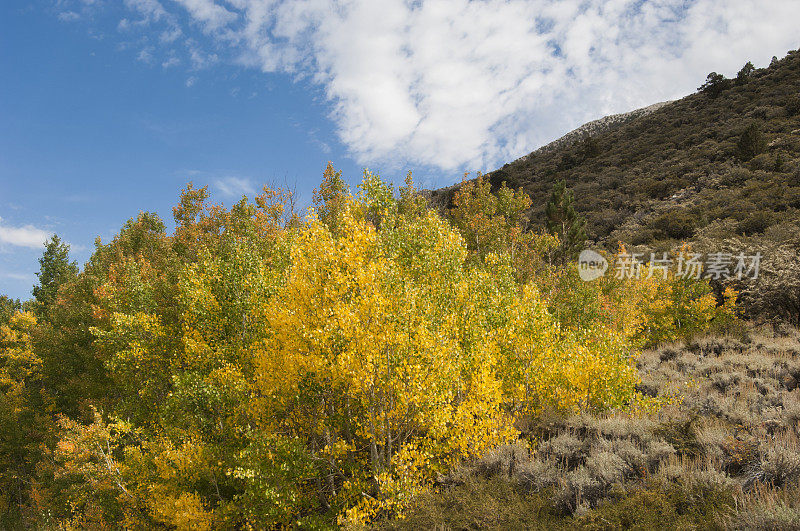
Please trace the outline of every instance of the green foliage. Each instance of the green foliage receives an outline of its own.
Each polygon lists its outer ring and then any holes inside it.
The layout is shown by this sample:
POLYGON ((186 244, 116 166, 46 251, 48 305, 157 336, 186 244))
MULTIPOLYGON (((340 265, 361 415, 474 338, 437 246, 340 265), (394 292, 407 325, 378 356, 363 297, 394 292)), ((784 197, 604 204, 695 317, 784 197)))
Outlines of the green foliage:
POLYGON ((491 253, 509 255, 519 280, 528 280, 542 272, 544 259, 554 252, 558 244, 557 238, 535 233, 529 229, 529 220, 527 212, 531 201, 521 188, 515 191, 507 187, 504 181, 493 194, 489 181, 479 174, 476 180, 465 182, 455 196, 453 208, 449 212, 451 221, 464 239, 471 254, 471 259, 480 262, 484 261, 491 253))
POLYGON ((738 157, 744 161, 748 161, 761 153, 766 149, 767 143, 765 138, 759 127, 756 123, 751 123, 742 133, 736 145, 738 157))
POLYGON ((800 95, 795 95, 789 97, 785 106, 786 112, 788 116, 797 116, 800 112, 800 95))
POLYGON ((33 291, 38 315, 44 315, 49 307, 55 302, 60 286, 74 279, 79 271, 76 263, 69 260, 69 245, 62 241, 57 235, 53 235, 45 244, 45 251, 39 260, 40 270, 37 274, 39 284, 33 287, 33 291))
MULTIPOLYGON (((336 516, 329 514, 331 508, 324 498, 315 495, 325 471, 320 469, 325 464, 309 453, 303 440, 297 437, 291 438, 256 433, 250 444, 239 456, 239 465, 231 474, 241 479, 244 486, 243 492, 238 497, 248 521, 255 523, 260 527, 271 528, 278 526, 288 527, 311 527, 316 528, 333 527, 329 524, 336 516)), ((328 492, 329 496, 335 493, 328 492)))
POLYGON ((693 236, 697 222, 692 213, 684 210, 674 210, 661 215, 654 220, 651 225, 654 230, 659 231, 659 236, 682 240, 687 240, 693 236))
POLYGON ((598 141, 595 137, 591 136, 587 136, 583 141, 582 150, 583 155, 587 158, 591 158, 599 155, 602 153, 602 149, 598 141))
POLYGON ((11 318, 14 314, 22 309, 22 305, 18 299, 12 299, 4 295, 0 296, 0 326, 8 324, 11 318))
POLYGON ((573 191, 566 188, 566 182, 562 180, 555 184, 549 201, 544 209, 547 221, 547 228, 550 233, 557 236, 560 242, 559 256, 563 260, 568 260, 576 256, 586 243, 585 220, 575 209, 573 191))
POLYGON ((730 87, 731 81, 727 79, 721 74, 712 71, 707 77, 705 83, 698 88, 699 91, 713 99, 719 97, 722 93, 724 91, 730 87))
POLYGON ((318 188, 313 191, 313 203, 317 210, 317 215, 320 221, 335 232, 339 223, 339 219, 342 214, 349 194, 347 186, 343 179, 340 171, 336 171, 330 162, 329 162, 324 173, 322 182, 318 188))
POLYGON ((755 68, 752 62, 748 61, 737 74, 736 79, 736 84, 743 84, 748 82, 755 72, 755 68))
POLYGON ((661 484, 654 482, 651 486, 611 500, 574 521, 574 529, 639 529, 643 530, 656 529, 725 529, 721 520, 733 511, 734 498, 731 492, 718 487, 676 483, 661 484))

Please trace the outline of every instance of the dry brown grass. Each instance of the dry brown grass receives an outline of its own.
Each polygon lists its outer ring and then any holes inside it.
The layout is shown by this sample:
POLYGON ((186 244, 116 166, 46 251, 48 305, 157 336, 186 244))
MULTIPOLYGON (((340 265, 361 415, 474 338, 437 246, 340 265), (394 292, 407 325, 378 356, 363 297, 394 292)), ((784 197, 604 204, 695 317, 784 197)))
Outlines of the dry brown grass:
POLYGON ((800 334, 790 327, 752 329, 748 338, 704 337, 643 352, 638 361, 641 378, 640 391, 651 396, 679 396, 681 401, 647 417, 616 412, 600 415, 586 413, 564 417, 552 414, 520 422, 527 441, 500 447, 442 480, 443 489, 475 489, 475 480, 501 482, 525 499, 535 500, 536 507, 546 508, 548 526, 603 528, 602 522, 614 522, 620 527, 636 524, 627 514, 658 527, 715 528, 800 529, 800 415, 800 334))

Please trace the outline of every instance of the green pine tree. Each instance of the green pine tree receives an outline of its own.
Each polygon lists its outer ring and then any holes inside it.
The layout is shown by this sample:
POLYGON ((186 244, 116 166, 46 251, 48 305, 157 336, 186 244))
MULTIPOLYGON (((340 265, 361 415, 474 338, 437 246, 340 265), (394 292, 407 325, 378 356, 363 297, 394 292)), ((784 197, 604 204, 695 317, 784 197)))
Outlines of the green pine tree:
POLYGON ((747 83, 748 81, 755 71, 755 68, 752 62, 748 61, 737 74, 736 83, 741 85, 747 83))
POLYGON ((767 142, 762 132, 756 123, 751 123, 742 133, 737 144, 737 154, 742 161, 748 161, 765 150, 767 146, 767 142))
POLYGON ((56 234, 45 243, 45 251, 39 260, 40 270, 37 274, 40 283, 33 288, 36 312, 40 315, 45 315, 46 311, 56 299, 59 288, 67 282, 76 278, 78 271, 77 263, 69 261, 69 245, 61 240, 56 234))
POLYGON ((555 184, 545 211, 548 231, 558 236, 561 242, 559 257, 566 260, 573 258, 586 242, 585 219, 575 211, 573 191, 566 189, 566 183, 562 180, 555 184))
POLYGON ((706 81, 698 90, 707 95, 713 99, 717 97, 725 90, 730 87, 731 81, 727 79, 722 75, 716 72, 711 72, 707 77, 706 81))

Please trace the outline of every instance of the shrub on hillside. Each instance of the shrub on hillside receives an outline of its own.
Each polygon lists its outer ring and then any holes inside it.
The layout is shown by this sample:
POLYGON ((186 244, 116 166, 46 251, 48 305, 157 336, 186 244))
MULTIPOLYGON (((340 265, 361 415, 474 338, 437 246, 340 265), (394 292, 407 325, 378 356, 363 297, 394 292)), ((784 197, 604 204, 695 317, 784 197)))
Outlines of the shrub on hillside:
POLYGON ((697 221, 691 213, 684 210, 673 210, 669 212, 661 215, 651 222, 650 226, 668 238, 683 240, 691 238, 697 225, 697 221))
POLYGON ((765 150, 767 146, 767 142, 759 126, 755 123, 751 123, 741 134, 736 145, 737 151, 737 155, 741 161, 748 161, 765 150))

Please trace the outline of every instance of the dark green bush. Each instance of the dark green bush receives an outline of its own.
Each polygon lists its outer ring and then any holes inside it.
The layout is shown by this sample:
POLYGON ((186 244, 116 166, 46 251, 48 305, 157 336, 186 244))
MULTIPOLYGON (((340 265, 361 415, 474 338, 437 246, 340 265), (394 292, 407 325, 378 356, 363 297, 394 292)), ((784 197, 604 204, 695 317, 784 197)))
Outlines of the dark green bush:
POLYGON ((751 123, 741 134, 737 143, 737 154, 741 161, 748 161, 765 150, 767 143, 761 130, 756 123, 751 123))
POLYGON ((637 529, 642 530, 671 529, 724 529, 723 519, 732 512, 734 501, 732 493, 724 489, 697 485, 689 486, 677 483, 668 484, 654 481, 648 488, 638 489, 627 495, 603 504, 575 520, 574 529, 637 529))
POLYGON ((677 239, 689 239, 694 233, 697 223, 694 216, 689 212, 682 210, 674 210, 658 217, 651 225, 654 229, 659 231, 667 237, 677 239))
POLYGON ((741 234, 748 235, 759 233, 763 233, 773 222, 773 217, 770 212, 758 211, 748 216, 737 224, 737 232, 741 234))

